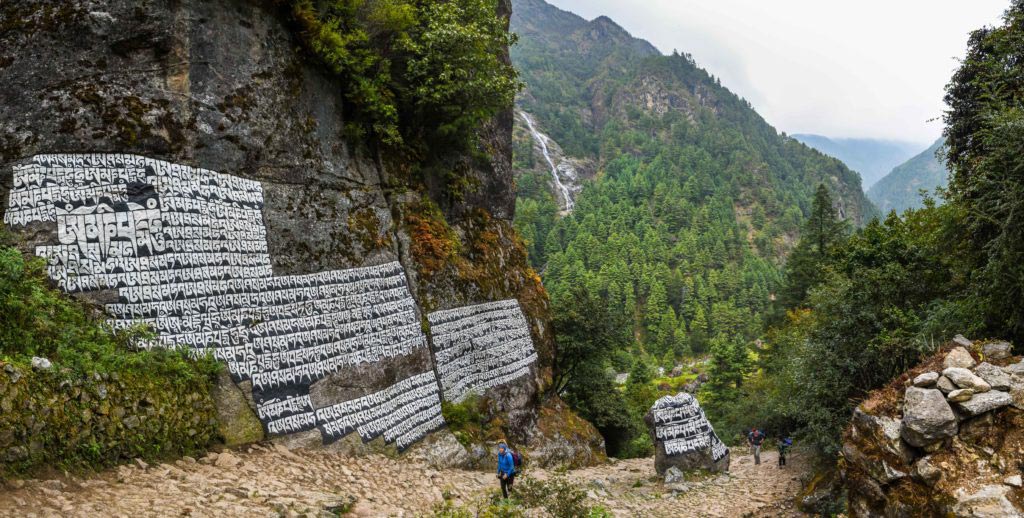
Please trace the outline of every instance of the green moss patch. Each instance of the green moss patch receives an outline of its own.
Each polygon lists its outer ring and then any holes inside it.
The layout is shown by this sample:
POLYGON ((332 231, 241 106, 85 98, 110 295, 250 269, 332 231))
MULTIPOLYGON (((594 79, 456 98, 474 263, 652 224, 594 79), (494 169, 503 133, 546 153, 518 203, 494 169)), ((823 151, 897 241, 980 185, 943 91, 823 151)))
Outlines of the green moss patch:
POLYGON ((5 245, 4 236, 0 232, 0 460, 0 476, 22 475, 45 469, 99 468, 139 457, 151 459, 190 453, 204 448, 217 439, 216 411, 210 394, 213 378, 220 368, 212 359, 192 359, 184 351, 140 349, 137 345, 153 337, 145 328, 114 332, 103 323, 103 319, 88 306, 49 287, 43 263, 39 258, 26 261, 17 249, 5 245), (33 358, 46 358, 49 366, 37 359, 34 367, 33 358))

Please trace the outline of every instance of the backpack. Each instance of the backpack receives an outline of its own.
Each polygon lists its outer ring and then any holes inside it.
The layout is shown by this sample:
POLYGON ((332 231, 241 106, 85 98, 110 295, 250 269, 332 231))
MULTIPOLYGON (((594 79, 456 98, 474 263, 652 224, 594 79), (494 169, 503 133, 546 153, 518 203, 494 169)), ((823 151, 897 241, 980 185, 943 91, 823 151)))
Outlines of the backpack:
POLYGON ((522 465, 522 458, 518 452, 514 451, 510 451, 512 458, 514 467, 519 469, 522 465))

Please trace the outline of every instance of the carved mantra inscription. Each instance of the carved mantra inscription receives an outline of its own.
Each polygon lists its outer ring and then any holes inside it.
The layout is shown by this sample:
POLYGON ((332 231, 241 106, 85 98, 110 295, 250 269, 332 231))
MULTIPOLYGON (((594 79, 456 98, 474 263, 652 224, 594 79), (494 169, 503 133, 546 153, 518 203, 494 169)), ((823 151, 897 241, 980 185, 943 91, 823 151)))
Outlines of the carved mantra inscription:
POLYGON ((665 396, 657 400, 653 408, 656 439, 663 441, 666 456, 678 455, 711 448, 713 461, 717 462, 728 453, 728 449, 717 436, 695 398, 686 392, 676 396, 665 396))
POLYGON ((428 314, 435 351, 435 360, 445 400, 460 402, 471 393, 479 393, 488 388, 504 384, 528 374, 532 363, 538 359, 531 339, 529 327, 517 300, 506 300, 428 314))
POLYGON ((335 440, 355 430, 366 440, 382 435, 402 449, 442 424, 436 375, 430 370, 363 398, 314 408, 308 386, 343 367, 405 356, 427 345, 402 266, 397 262, 364 268, 289 276, 273 276, 262 213, 263 195, 261 183, 216 172, 125 154, 77 154, 73 155, 39 155, 16 167, 4 222, 13 226, 49 221, 56 224, 58 244, 37 247, 36 254, 47 259, 49 276, 66 292, 117 290, 119 301, 106 306, 115 327, 126 327, 138 322, 150 324, 159 334, 153 345, 190 348, 195 355, 208 352, 225 361, 236 380, 251 380, 259 416, 270 433, 281 434, 320 428, 325 440, 335 440))

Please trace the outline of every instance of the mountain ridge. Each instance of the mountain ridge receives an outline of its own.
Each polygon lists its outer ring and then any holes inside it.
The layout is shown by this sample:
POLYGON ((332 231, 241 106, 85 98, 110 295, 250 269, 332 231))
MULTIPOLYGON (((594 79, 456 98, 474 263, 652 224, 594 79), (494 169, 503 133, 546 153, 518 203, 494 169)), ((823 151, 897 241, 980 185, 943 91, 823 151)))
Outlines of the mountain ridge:
POLYGON ((841 161, 852 170, 860 174, 865 191, 890 172, 893 168, 914 156, 921 148, 922 144, 899 140, 864 138, 842 138, 811 134, 796 133, 790 136, 806 145, 841 161))
POLYGON ((945 138, 939 138, 925 150, 896 167, 888 174, 868 189, 867 195, 884 214, 894 209, 898 214, 910 208, 922 208, 924 199, 918 192, 922 189, 932 194, 936 188, 945 188, 947 184, 947 170, 937 154, 945 142, 945 138))

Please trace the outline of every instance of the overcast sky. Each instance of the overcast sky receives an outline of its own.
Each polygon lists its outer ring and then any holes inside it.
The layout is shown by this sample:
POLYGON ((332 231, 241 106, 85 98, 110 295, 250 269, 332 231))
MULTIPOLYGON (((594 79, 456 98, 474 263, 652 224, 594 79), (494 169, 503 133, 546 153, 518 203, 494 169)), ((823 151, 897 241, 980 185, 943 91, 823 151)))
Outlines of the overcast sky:
POLYGON ((692 54, 698 64, 722 80, 723 85, 750 101, 767 122, 788 133, 815 133, 833 137, 862 137, 897 139, 929 144, 941 134, 942 92, 964 51, 970 30, 997 23, 1010 0, 712 0, 547 0, 553 4, 589 19, 606 14, 635 36, 646 39, 667 54, 674 49, 692 54))

